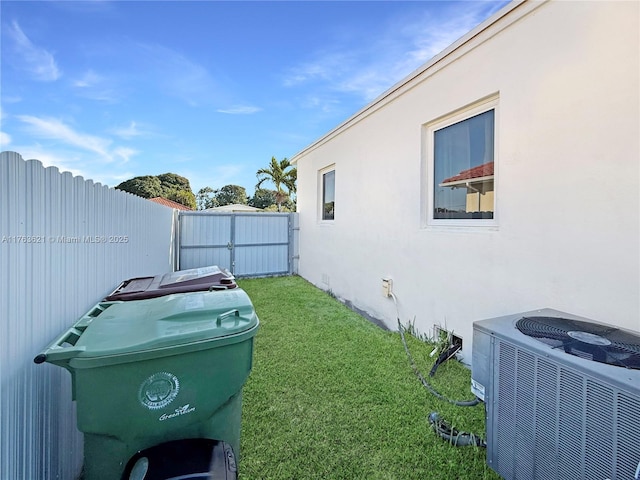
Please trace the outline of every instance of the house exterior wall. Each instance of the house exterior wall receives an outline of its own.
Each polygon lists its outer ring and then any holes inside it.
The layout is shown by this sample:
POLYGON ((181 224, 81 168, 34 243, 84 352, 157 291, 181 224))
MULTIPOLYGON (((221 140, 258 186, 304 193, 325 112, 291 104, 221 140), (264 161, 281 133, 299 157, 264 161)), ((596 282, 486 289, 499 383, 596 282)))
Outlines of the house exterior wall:
POLYGON ((16 152, 1 152, 0 158, 0 305, 0 479, 56 479, 73 480, 79 477, 83 461, 83 438, 76 426, 75 406, 71 394, 71 375, 63 369, 47 363, 34 365, 33 358, 125 279, 169 272, 173 270, 173 210, 142 198, 77 177, 53 167, 44 168, 38 160, 25 161, 16 152))
POLYGON ((566 2, 510 4, 500 12, 354 116, 292 158, 298 169, 298 206, 300 225, 299 275, 395 328, 396 311, 393 302, 381 295, 381 277, 391 277, 402 322, 413 321, 420 332, 429 333, 435 323, 463 338, 466 360, 471 361, 472 321, 548 306, 596 320, 640 331, 639 139, 640 123, 639 2, 566 2), (497 98, 495 154, 495 220, 490 227, 454 227, 429 225, 427 214, 429 124, 487 98, 497 98), (319 221, 320 172, 335 163, 335 221, 319 221))

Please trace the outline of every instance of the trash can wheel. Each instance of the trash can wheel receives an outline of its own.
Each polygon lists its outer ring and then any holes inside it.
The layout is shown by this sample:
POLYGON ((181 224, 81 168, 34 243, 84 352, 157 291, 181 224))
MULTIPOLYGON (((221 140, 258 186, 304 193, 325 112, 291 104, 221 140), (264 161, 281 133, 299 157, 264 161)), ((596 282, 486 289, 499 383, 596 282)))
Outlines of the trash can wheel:
POLYGON ((130 459, 121 480, 189 480, 193 479, 224 480, 237 480, 237 472, 235 455, 232 447, 226 442, 208 439, 187 439, 168 442, 140 451, 130 459))

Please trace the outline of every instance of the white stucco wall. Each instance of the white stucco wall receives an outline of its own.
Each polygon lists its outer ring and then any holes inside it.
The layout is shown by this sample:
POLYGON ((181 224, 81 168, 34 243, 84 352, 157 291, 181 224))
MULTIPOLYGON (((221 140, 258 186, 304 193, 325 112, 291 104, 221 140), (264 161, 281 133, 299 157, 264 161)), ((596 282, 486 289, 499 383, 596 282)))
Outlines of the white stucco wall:
POLYGON ((418 329, 427 333, 438 323, 462 337, 469 361, 473 320, 547 307, 640 331, 640 157, 639 2, 559 2, 540 4, 526 3, 494 18, 426 70, 400 84, 330 134, 294 157, 298 168, 298 208, 300 219, 300 275, 396 328, 394 302, 381 296, 381 277, 392 277, 402 321, 415 320, 418 329), (499 99, 496 123, 496 224, 495 228, 435 227, 426 225, 425 195, 427 182, 425 124, 496 93, 499 99), (336 200, 335 221, 327 223, 318 220, 318 171, 335 163, 336 200))

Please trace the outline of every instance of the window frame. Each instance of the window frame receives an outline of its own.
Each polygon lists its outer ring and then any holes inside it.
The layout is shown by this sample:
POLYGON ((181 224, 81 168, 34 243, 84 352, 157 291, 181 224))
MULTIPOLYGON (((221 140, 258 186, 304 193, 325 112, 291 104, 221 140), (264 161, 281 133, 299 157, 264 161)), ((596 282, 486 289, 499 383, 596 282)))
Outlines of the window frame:
POLYGON ((424 182, 422 200, 424 210, 423 217, 423 227, 470 227, 491 228, 495 229, 498 225, 498 195, 499 187, 498 183, 499 155, 499 97, 495 95, 435 119, 423 125, 423 173, 422 177, 424 182), (434 219, 435 165, 435 132, 486 112, 494 110, 494 179, 493 219, 434 219))
POLYGON ((323 168, 318 171, 318 189, 317 187, 318 195, 318 207, 317 211, 318 217, 318 222, 325 224, 331 224, 335 222, 335 210, 333 218, 329 219, 324 219, 324 210, 325 198, 324 183, 325 175, 334 172, 333 188, 334 186, 334 210, 336 199, 335 178, 336 166, 334 163, 323 168))

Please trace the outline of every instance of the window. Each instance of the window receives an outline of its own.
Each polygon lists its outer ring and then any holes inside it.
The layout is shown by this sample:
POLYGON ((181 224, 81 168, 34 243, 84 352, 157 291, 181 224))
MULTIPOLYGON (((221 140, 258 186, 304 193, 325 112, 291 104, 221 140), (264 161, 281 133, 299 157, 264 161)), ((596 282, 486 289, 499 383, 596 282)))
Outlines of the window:
POLYGON ((324 173, 322 173, 322 211, 321 216, 322 220, 334 220, 335 206, 335 169, 324 173))
POLYGON ((494 219, 494 189, 494 168, 496 101, 494 100, 433 125, 428 129, 430 141, 429 178, 430 211, 429 218, 435 224, 451 224, 451 221, 460 220, 459 224, 478 224, 494 219), (477 219, 481 222, 470 222, 477 219))

